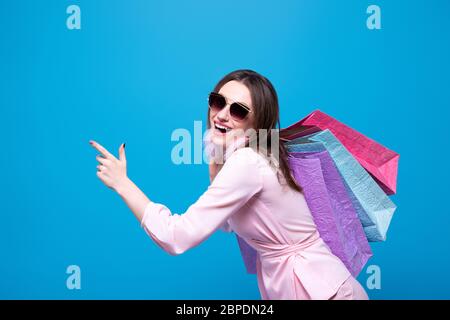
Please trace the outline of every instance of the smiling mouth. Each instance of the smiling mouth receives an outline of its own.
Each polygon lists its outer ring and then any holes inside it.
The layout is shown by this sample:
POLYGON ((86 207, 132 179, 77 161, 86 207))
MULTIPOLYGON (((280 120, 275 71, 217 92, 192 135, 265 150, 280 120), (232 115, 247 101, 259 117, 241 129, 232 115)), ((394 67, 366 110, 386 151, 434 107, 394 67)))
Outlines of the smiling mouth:
POLYGON ((216 129, 220 132, 224 134, 225 133, 229 132, 232 129, 230 128, 229 128, 219 125, 215 123, 215 129, 216 129))

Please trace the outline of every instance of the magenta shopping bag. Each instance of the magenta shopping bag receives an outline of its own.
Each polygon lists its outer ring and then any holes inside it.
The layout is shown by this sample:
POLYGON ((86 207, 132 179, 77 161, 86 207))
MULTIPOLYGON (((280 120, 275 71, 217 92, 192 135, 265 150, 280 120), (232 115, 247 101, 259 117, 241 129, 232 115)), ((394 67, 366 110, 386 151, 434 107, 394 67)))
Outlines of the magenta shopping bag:
POLYGON ((280 136, 283 140, 288 141, 323 130, 329 129, 364 168, 372 175, 383 190, 388 194, 394 194, 396 191, 399 154, 387 148, 319 110, 316 110, 298 122, 286 128, 280 130, 280 136))

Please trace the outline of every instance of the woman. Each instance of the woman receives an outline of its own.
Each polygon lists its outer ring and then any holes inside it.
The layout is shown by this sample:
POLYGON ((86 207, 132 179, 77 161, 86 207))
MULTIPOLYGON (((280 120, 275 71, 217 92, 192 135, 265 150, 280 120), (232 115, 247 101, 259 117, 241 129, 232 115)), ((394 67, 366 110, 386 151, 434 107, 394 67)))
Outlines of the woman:
POLYGON ((366 292, 320 237, 300 188, 291 176, 283 144, 273 138, 271 129, 279 128, 279 111, 277 94, 268 79, 251 70, 236 70, 220 80, 209 97, 208 122, 209 133, 207 139, 214 147, 213 157, 223 151, 223 164, 218 161, 210 163, 211 185, 183 215, 173 214, 166 206, 149 200, 126 175, 125 144, 119 148, 119 160, 97 143, 91 140, 92 146, 102 153, 103 157, 97 156, 99 163, 97 176, 109 187, 115 190, 124 200, 148 234, 159 246, 172 255, 180 254, 202 242, 218 229, 235 232, 257 251, 257 279, 262 299, 368 299, 366 292), (235 132, 256 132, 256 140, 265 141, 267 148, 249 146, 251 141, 255 141, 255 136, 245 135, 243 140, 235 132), (258 129, 265 129, 268 136, 262 137, 258 129))

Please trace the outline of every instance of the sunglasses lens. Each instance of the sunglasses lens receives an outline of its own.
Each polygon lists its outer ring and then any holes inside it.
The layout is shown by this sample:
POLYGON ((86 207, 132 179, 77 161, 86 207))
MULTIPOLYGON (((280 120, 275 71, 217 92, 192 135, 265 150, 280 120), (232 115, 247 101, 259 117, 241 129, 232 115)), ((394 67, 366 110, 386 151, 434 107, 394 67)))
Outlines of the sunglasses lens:
POLYGON ((230 107, 230 115, 234 118, 238 120, 244 120, 248 114, 249 112, 246 108, 237 103, 233 103, 230 107))
POLYGON ((223 109, 226 105, 226 101, 224 97, 220 95, 215 93, 211 93, 209 96, 209 104, 210 108, 214 111, 219 111, 223 109))

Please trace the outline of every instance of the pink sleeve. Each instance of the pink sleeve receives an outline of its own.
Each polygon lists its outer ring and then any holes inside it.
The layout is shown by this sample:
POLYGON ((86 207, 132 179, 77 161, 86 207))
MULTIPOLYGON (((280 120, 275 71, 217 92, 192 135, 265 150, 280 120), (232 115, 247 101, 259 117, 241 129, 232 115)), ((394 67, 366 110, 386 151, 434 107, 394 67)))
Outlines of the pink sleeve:
POLYGON ((256 157, 256 152, 249 148, 242 148, 235 151, 225 163, 222 168, 206 191, 201 195, 197 201, 190 206, 184 214, 172 214, 170 210, 162 204, 151 202, 146 206, 141 225, 149 236, 163 249, 172 255, 180 254, 191 248, 196 246, 225 224, 229 217, 239 210, 247 201, 262 189, 262 179, 256 157))

